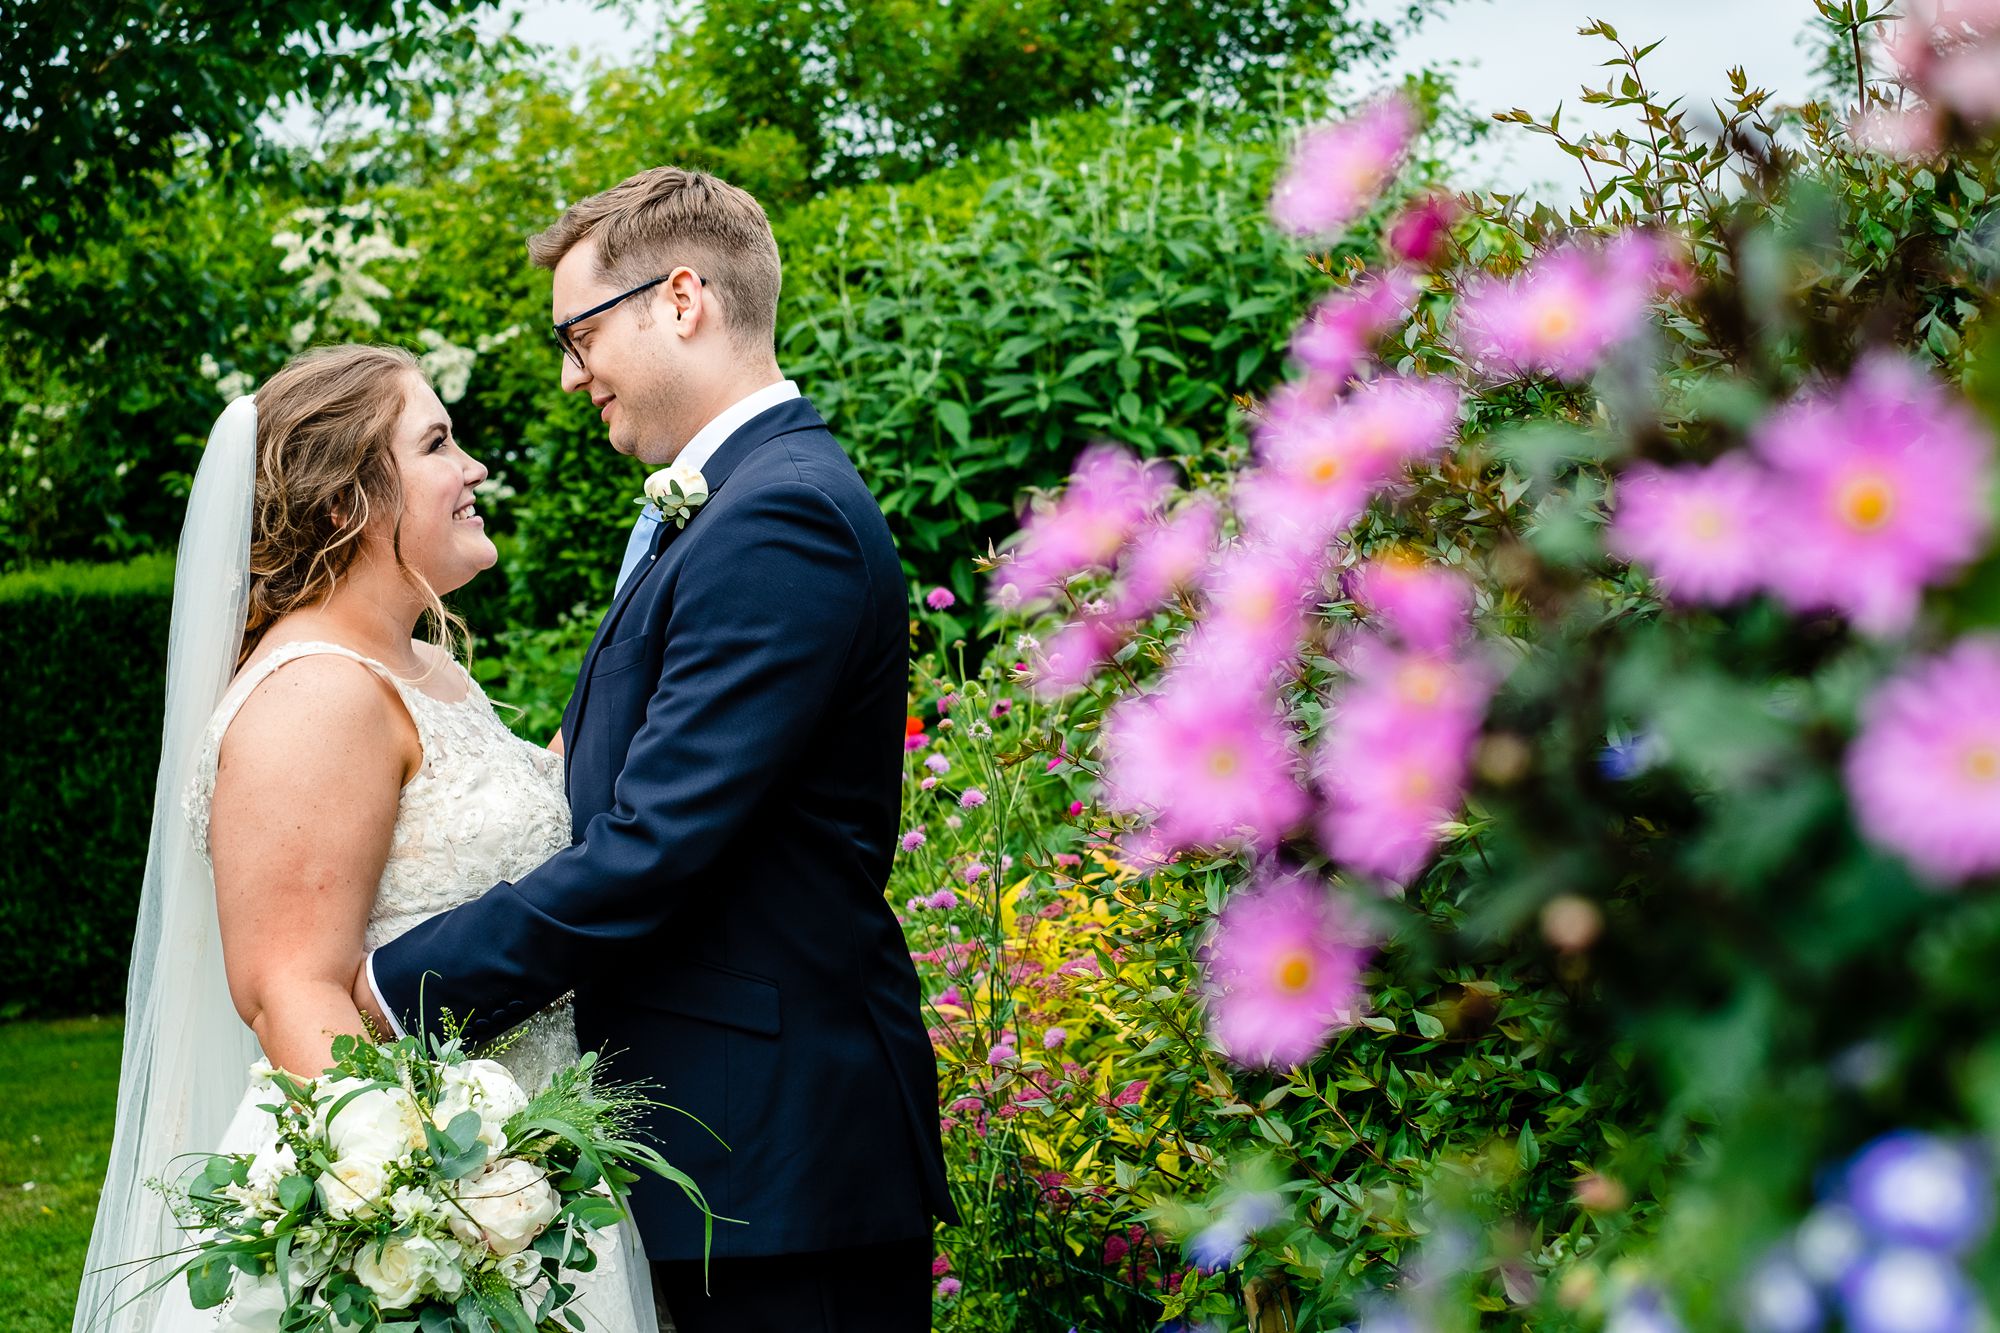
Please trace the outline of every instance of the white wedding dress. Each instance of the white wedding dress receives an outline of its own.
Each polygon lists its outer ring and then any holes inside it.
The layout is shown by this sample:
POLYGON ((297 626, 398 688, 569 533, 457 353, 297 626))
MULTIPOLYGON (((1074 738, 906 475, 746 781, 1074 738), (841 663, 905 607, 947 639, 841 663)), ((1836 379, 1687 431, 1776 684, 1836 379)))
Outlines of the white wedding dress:
MULTIPOLYGON (((273 672, 302 657, 329 653, 358 661, 391 682, 407 708, 422 745, 423 766, 401 791, 392 841, 366 931, 367 948, 376 949, 426 918, 477 897, 498 882, 516 880, 571 843, 570 821, 561 760, 551 752, 517 737, 506 728, 475 681, 455 662, 435 673, 438 687, 461 686, 463 696, 449 700, 433 695, 374 660, 331 642, 294 642, 280 645, 246 667, 229 686, 201 738, 184 807, 195 845, 205 855, 220 743, 246 698, 273 672)), ((622 1226, 600 1238, 597 1267, 581 1282, 578 1307, 592 1333, 654 1333, 658 1321, 650 1308, 641 1319, 632 1283, 644 1261, 622 1226)), ((531 1092, 579 1055, 570 1005, 565 998, 504 1037, 497 1058, 531 1092)), ((132 1333, 208 1333, 218 1327, 218 1312, 193 1310, 184 1280, 175 1280, 157 1312, 130 1326, 132 1333)), ((250 1089, 246 1092, 217 1152, 250 1151, 265 1113, 256 1108, 269 1092, 250 1089)), ((124 1311, 110 1325, 125 1333, 124 1311)))

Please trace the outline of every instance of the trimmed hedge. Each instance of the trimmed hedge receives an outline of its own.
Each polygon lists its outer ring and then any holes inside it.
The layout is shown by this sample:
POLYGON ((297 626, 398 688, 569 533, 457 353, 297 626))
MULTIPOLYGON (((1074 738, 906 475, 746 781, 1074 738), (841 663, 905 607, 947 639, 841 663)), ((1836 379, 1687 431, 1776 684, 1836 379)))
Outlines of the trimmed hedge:
POLYGON ((173 561, 158 555, 111 565, 53 565, 0 577, 0 681, 0 734, 8 738, 0 750, 0 864, 0 1016, 113 1011, 122 1006, 132 928, 148 844, 161 726, 173 561))

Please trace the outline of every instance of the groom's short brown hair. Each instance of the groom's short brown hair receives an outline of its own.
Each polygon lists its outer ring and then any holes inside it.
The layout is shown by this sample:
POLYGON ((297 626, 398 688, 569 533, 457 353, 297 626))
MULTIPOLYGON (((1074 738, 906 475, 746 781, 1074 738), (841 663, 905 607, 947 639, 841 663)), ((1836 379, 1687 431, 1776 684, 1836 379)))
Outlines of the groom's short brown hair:
POLYGON ((567 252, 587 237, 597 241, 597 269, 608 282, 620 287, 638 285, 684 264, 694 269, 721 299, 725 327, 744 348, 772 348, 782 271, 777 248, 766 213, 749 193, 703 172, 663 165, 634 175, 618 185, 571 205, 556 223, 527 240, 530 259, 538 266, 552 270, 567 252))

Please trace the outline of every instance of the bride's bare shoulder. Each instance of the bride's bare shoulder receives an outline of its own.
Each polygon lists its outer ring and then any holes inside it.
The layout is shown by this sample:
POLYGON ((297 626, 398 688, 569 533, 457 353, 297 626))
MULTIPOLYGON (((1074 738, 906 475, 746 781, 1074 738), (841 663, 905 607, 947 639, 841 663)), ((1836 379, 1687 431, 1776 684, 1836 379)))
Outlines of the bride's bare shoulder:
POLYGON ((422 762, 416 730, 395 688, 368 664, 339 652, 286 652, 296 639, 261 645, 243 669, 263 673, 248 693, 222 739, 221 767, 251 767, 317 782, 335 768, 351 775, 414 771, 422 762), (267 669, 269 657, 282 654, 285 660, 267 669))

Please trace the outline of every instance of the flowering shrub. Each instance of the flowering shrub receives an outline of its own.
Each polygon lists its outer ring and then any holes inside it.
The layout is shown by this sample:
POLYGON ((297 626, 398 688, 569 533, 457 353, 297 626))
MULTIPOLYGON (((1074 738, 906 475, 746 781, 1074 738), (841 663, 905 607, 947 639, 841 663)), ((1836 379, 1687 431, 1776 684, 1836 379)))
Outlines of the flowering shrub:
MULTIPOLYGON (((1999 559, 1991 539, 1999 352, 1989 350, 1994 120, 1967 81, 2000 53, 2000 20, 1978 5, 1916 5, 1878 42, 1881 6, 1824 3, 1822 20, 1862 53, 1856 105, 1779 109, 1740 80, 1713 141, 1645 86, 1641 49, 1617 43, 1614 84, 1586 99, 1629 108, 1645 130, 1565 141, 1595 176, 1568 216, 1498 198, 1442 203, 1392 180, 1420 128, 1414 108, 1378 101, 1344 126, 1308 130, 1271 203, 1277 222, 1324 245, 1383 228, 1384 272, 1342 271, 1292 340, 1295 369, 1252 413, 1253 454, 1184 455, 1185 480, 1113 448, 1094 448, 988 569, 999 634, 1031 636, 1020 676, 1041 708, 1037 745, 1095 780, 1085 825, 1127 872, 1085 889, 1109 909, 1095 935, 1118 964, 1097 989, 1155 1072, 1190 1169, 1114 1182, 1178 1252, 1162 1312, 1231 1327, 1330 1327, 1344 1319, 1466 1326, 1483 1311, 1551 1325, 1818 1327, 1763 1320, 1755 1262, 1808 1217, 1820 1167, 1900 1124, 1954 1143, 1999 1131, 2000 1043, 1980 992, 2000 949, 1988 878, 2000 867, 1999 559), (1912 118, 1889 146, 1868 131, 1892 111, 1912 118)), ((1847 1173, 1846 1201, 1902 1191, 1903 1226, 1950 1228, 1951 1243, 1912 1248, 1887 1229, 1839 1283, 1850 1328, 1970 1328, 1996 1271, 1984 1215, 1934 1167, 1874 1187, 1873 1149, 1847 1173)))

